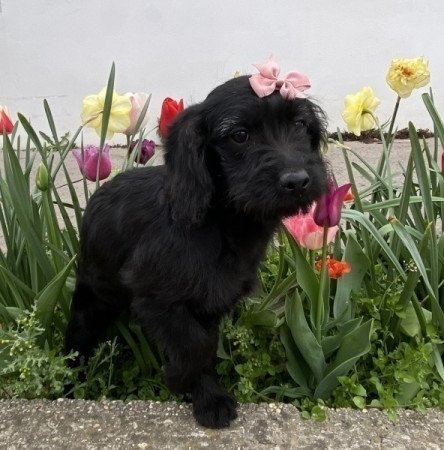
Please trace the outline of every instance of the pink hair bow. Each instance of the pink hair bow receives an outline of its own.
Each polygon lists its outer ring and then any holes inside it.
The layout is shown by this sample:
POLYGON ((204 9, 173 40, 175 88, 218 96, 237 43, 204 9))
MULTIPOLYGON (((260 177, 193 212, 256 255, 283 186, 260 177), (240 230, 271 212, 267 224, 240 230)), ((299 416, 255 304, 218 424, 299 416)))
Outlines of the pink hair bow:
POLYGON ((305 98, 308 96, 302 92, 310 88, 310 83, 307 77, 299 72, 293 71, 288 73, 282 78, 278 78, 280 71, 279 65, 271 58, 262 64, 255 64, 254 66, 259 70, 259 74, 254 74, 249 78, 250 84, 255 93, 260 97, 264 97, 272 94, 275 90, 279 90, 281 94, 285 99, 305 98))

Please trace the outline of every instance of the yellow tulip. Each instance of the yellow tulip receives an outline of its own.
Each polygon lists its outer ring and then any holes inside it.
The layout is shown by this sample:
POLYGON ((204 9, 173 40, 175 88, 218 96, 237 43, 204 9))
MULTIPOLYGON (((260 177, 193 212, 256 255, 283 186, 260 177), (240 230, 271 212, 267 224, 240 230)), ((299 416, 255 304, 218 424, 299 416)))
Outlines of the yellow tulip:
POLYGON ((428 62, 422 57, 411 59, 393 59, 386 77, 386 80, 390 87, 402 98, 406 98, 410 96, 413 89, 422 87, 429 83, 430 79, 430 75, 428 67, 428 62))
MULTIPOLYGON (((130 125, 130 114, 132 106, 131 101, 128 97, 119 95, 114 90, 113 93, 111 108, 107 132, 107 140, 113 137, 114 133, 125 132, 130 125)), ((85 97, 82 104, 81 118, 84 126, 94 128, 99 136, 101 133, 102 121, 106 92, 106 88, 103 88, 98 94, 85 97)))
POLYGON ((360 91, 353 95, 347 95, 345 98, 345 108, 342 114, 342 117, 346 124, 348 131, 353 133, 357 136, 360 136, 361 131, 369 130, 375 128, 375 120, 373 116, 374 111, 380 103, 379 99, 375 97, 373 90, 369 87, 365 87, 360 91))

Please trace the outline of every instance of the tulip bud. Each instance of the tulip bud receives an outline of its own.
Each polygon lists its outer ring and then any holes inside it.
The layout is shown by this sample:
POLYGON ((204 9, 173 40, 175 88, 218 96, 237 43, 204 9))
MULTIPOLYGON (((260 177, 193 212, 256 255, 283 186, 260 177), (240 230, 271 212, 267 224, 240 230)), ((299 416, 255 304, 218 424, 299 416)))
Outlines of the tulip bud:
MULTIPOLYGON (((141 164, 145 165, 151 158, 154 155, 155 151, 155 147, 156 145, 154 141, 146 139, 145 138, 142 142, 140 149, 140 152, 136 159, 141 164)), ((137 147, 139 140, 135 140, 130 146, 129 151, 131 154, 133 150, 137 147)))
POLYGON ((8 134, 12 133, 14 126, 8 114, 6 107, 0 106, 0 134, 8 134))
POLYGON ((184 109, 184 103, 182 99, 178 102, 170 98, 165 98, 162 104, 161 110, 161 114, 159 120, 159 127, 158 132, 161 138, 165 139, 168 133, 168 129, 170 125, 178 114, 184 109))
POLYGON ((36 185, 39 190, 43 192, 47 190, 48 188, 49 182, 49 178, 48 171, 46 167, 43 162, 40 162, 36 174, 36 185))

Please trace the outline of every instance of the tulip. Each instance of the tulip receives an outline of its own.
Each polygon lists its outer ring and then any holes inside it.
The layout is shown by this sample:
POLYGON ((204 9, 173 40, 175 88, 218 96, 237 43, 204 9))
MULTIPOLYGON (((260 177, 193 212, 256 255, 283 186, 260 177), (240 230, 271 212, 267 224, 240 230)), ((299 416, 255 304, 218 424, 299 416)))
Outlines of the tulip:
POLYGON ((386 80, 390 87, 402 98, 406 98, 410 96, 413 90, 424 86, 430 82, 430 75, 428 67, 428 62, 422 57, 411 59, 403 59, 401 58, 393 59, 386 77, 386 80))
POLYGON ((315 207, 313 215, 314 222, 321 227, 332 227, 338 225, 341 217, 341 211, 345 196, 346 196, 351 186, 351 182, 338 187, 334 181, 330 178, 329 183, 329 191, 321 196, 315 207))
POLYGON ((8 114, 6 107, 0 106, 0 134, 8 134, 12 133, 14 127, 12 122, 8 114))
POLYGON ((39 190, 43 192, 47 190, 48 189, 49 181, 49 176, 47 168, 43 163, 44 162, 40 162, 36 174, 36 185, 39 190))
MULTIPOLYGON (((333 279, 337 279, 350 272, 351 268, 350 264, 345 261, 341 261, 333 259, 328 255, 325 261, 328 274, 329 278, 333 279)), ((322 260, 318 260, 315 265, 315 267, 319 272, 322 267, 322 260)))
POLYGON ((109 153, 110 148, 109 145, 105 145, 101 152, 98 147, 91 145, 84 147, 83 154, 80 149, 73 150, 73 154, 77 161, 81 172, 87 180, 94 181, 106 179, 111 174, 111 163, 109 153), (98 171, 98 178, 97 175, 97 169, 98 171))
MULTIPOLYGON (((113 92, 112 101, 106 138, 111 139, 115 133, 124 133, 130 125, 130 114, 132 107, 131 100, 127 97, 119 95, 115 92, 113 92)), ((101 135, 102 121, 106 92, 106 86, 97 95, 89 95, 83 99, 81 116, 84 126, 94 128, 99 136, 101 135)))
MULTIPOLYGON (((131 103, 130 118, 130 124, 124 133, 128 135, 134 135, 137 131, 136 126, 143 109, 147 101, 148 101, 149 95, 145 93, 127 93, 123 95, 130 99, 131 103)), ((149 116, 146 111, 144 118, 143 118, 139 128, 140 129, 144 128, 148 121, 149 116)))
MULTIPOLYGON (((155 142, 151 140, 145 139, 142 142, 139 155, 138 154, 137 161, 141 164, 146 164, 150 158, 154 155, 155 151, 155 142)), ((131 144, 129 150, 130 153, 136 148, 139 141, 137 140, 131 144)))
POLYGON ((168 128, 171 123, 176 116, 184 109, 184 104, 182 99, 178 102, 170 98, 165 98, 162 104, 161 110, 161 114, 159 120, 159 134, 162 138, 166 138, 168 132, 168 128))
MULTIPOLYGON (((323 240, 324 228, 316 224, 313 218, 314 207, 306 214, 300 214, 289 217, 283 220, 283 223, 286 228, 300 246, 312 250, 320 249, 323 245, 323 240)), ((333 241, 339 228, 338 226, 334 226, 327 229, 327 244, 333 241)))
POLYGON ((370 87, 365 87, 360 91, 353 95, 347 95, 344 101, 345 105, 342 117, 346 125, 349 132, 351 132, 357 136, 360 136, 361 132, 375 128, 375 120, 373 116, 374 111, 380 103, 379 99, 375 97, 374 93, 370 87))

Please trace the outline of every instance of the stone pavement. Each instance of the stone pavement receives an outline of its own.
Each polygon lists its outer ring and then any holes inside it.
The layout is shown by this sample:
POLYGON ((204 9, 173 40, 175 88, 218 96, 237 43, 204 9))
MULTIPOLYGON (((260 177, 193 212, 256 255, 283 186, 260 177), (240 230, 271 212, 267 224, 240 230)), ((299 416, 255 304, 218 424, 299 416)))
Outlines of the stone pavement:
POLYGON ((126 403, 119 401, 106 401, 98 402, 62 399, 57 401, 33 400, 0 401, 0 449, 80 449, 84 450, 101 449, 253 449, 330 449, 334 450, 359 449, 409 449, 413 450, 444 449, 444 412, 432 409, 425 414, 405 410, 400 411, 398 423, 391 423, 383 412, 377 410, 359 411, 348 409, 328 410, 328 419, 321 423, 302 419, 297 409, 291 405, 275 404, 248 404, 239 406, 239 416, 229 429, 215 430, 206 429, 196 424, 192 416, 189 405, 182 404, 138 401, 126 403))

